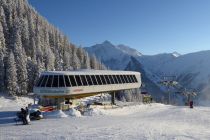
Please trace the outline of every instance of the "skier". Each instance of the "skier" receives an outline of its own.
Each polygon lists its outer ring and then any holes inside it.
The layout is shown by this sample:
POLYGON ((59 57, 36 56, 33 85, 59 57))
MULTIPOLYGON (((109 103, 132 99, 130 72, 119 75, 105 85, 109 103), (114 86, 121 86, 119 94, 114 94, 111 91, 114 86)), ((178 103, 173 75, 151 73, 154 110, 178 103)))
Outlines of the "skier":
POLYGON ((190 108, 193 108, 193 101, 190 101, 190 108))
POLYGON ((26 107, 26 111, 25 109, 26 113, 25 117, 26 123, 27 124, 31 123, 30 122, 30 113, 28 107, 26 107))
POLYGON ((26 116, 25 118, 26 114, 26 109, 25 111, 22 107, 21 110, 19 118, 22 120, 24 126, 27 122, 26 121, 26 116))

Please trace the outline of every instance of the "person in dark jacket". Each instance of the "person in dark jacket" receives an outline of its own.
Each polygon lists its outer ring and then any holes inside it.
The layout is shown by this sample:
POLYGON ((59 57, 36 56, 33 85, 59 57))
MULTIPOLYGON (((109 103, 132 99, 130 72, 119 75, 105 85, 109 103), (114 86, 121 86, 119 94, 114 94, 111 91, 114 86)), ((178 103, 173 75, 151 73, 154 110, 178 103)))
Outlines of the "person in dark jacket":
POLYGON ((193 101, 190 101, 190 108, 193 108, 193 101))
POLYGON ((26 123, 27 125, 26 116, 26 110, 25 110, 22 108, 21 107, 20 118, 25 126, 26 123))

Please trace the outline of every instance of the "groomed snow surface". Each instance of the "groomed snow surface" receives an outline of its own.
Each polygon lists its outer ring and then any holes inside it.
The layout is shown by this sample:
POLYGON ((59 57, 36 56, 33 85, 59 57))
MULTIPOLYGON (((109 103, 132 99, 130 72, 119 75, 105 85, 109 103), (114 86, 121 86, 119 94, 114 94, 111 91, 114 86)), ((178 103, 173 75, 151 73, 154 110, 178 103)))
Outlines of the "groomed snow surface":
MULTIPOLYGON (((2 97, 0 99, 0 140, 14 139, 37 140, 41 139, 45 140, 60 139, 64 140, 68 139, 73 140, 93 140, 91 139, 104 140, 116 139, 125 140, 133 139, 140 140, 166 140, 170 139, 177 140, 210 140, 210 107, 195 107, 193 110, 186 107, 165 105, 156 103, 144 105, 144 104, 128 106, 110 109, 93 108, 86 112, 85 115, 81 115, 77 110, 73 109, 67 112, 59 111, 44 114, 45 119, 37 121, 32 121, 30 125, 16 125, 13 119, 17 108, 22 106, 18 103, 20 102, 2 97)), ((30 98, 28 101, 31 102, 30 98)))

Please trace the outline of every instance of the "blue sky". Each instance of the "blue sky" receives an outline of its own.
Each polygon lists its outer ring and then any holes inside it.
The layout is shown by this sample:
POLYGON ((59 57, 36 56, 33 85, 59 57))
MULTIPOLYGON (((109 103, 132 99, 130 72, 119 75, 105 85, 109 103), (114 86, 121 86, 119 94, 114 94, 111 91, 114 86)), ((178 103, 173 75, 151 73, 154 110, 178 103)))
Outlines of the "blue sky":
POLYGON ((68 36, 72 43, 85 47, 93 45, 97 43, 101 43, 105 40, 108 40, 114 44, 124 44, 136 49, 144 54, 150 54, 150 55, 159 53, 172 52, 176 51, 182 54, 204 50, 210 50, 210 0, 29 0, 29 3, 43 16, 48 19, 48 21, 57 27, 68 36))

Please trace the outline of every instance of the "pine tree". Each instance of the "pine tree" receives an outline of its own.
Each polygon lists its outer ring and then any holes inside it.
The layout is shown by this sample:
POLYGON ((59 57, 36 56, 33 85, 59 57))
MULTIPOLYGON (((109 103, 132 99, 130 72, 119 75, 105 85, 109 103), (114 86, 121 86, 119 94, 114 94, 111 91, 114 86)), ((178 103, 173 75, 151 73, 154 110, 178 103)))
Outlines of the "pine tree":
POLYGON ((4 91, 5 86, 4 83, 5 72, 4 67, 4 62, 3 58, 4 60, 4 56, 1 50, 0 53, 0 92, 4 91))
POLYGON ((47 71, 51 71, 54 70, 54 69, 55 65, 54 67, 55 62, 54 64, 55 60, 55 57, 53 53, 50 48, 51 47, 47 47, 45 48, 44 57, 45 68, 47 71))
POLYGON ((29 58, 28 57, 27 64, 28 78, 28 91, 31 92, 33 91, 33 87, 35 84, 35 79, 38 79, 36 78, 40 75, 36 73, 40 73, 38 72, 37 71, 37 66, 36 61, 32 60, 29 58))
POLYGON ((19 89, 18 93, 21 95, 26 95, 27 93, 27 84, 28 78, 26 66, 26 56, 23 46, 22 48, 21 36, 18 29, 17 29, 15 34, 14 47, 14 54, 16 62, 17 74, 18 83, 19 89))
POLYGON ((84 64, 82 68, 85 69, 91 69, 90 59, 87 52, 84 52, 84 64))
POLYGON ((72 66, 74 70, 80 69, 81 68, 81 64, 79 59, 77 55, 77 49, 75 48, 73 49, 72 62, 72 66))
POLYGON ((71 70, 70 60, 70 56, 69 52, 65 51, 64 53, 63 60, 63 70, 71 70))
POLYGON ((59 54, 58 50, 55 50, 55 70, 60 71, 63 69, 62 66, 61 58, 59 54))
POLYGON ((18 95, 27 94, 27 91, 31 91, 34 85, 34 83, 38 78, 41 71, 48 70, 68 70, 84 68, 91 69, 89 68, 98 69, 103 69, 103 64, 100 64, 95 57, 90 58, 86 52, 81 48, 77 48, 74 44, 70 43, 68 39, 65 35, 52 25, 48 23, 46 19, 45 19, 36 12, 35 9, 28 4, 27 0, 0 0, 0 87, 0 92, 4 89, 9 90, 8 92, 13 95, 18 94, 18 95), (8 74, 11 69, 16 71, 10 74, 8 74), (14 84, 10 81, 14 77, 14 84), (15 62, 11 62, 13 58, 15 62), (10 57, 14 55, 14 58, 10 57), (15 65, 11 66, 11 63, 15 65))
POLYGON ((5 39, 3 29, 1 22, 0 23, 0 51, 2 51, 2 53, 5 53, 6 49, 5 39))
POLYGON ((91 55, 90 61, 90 65, 92 69, 99 69, 98 61, 97 60, 95 55, 93 55, 92 57, 91 55))
POLYGON ((4 10, 2 6, 0 6, 0 15, 1 27, 0 28, 3 28, 0 30, 3 30, 3 34, 4 34, 5 41, 6 41, 8 42, 4 42, 8 45, 9 43, 9 39, 8 28, 5 15, 4 10))
POLYGON ((17 77, 15 61, 13 52, 10 52, 7 62, 8 62, 7 65, 6 74, 6 78, 7 90, 9 95, 16 95, 18 86, 17 83, 17 77))
POLYGON ((4 83, 5 72, 4 61, 4 56, 6 49, 6 47, 4 35, 2 24, 0 21, 0 91, 1 93, 4 89, 5 88, 4 83))

